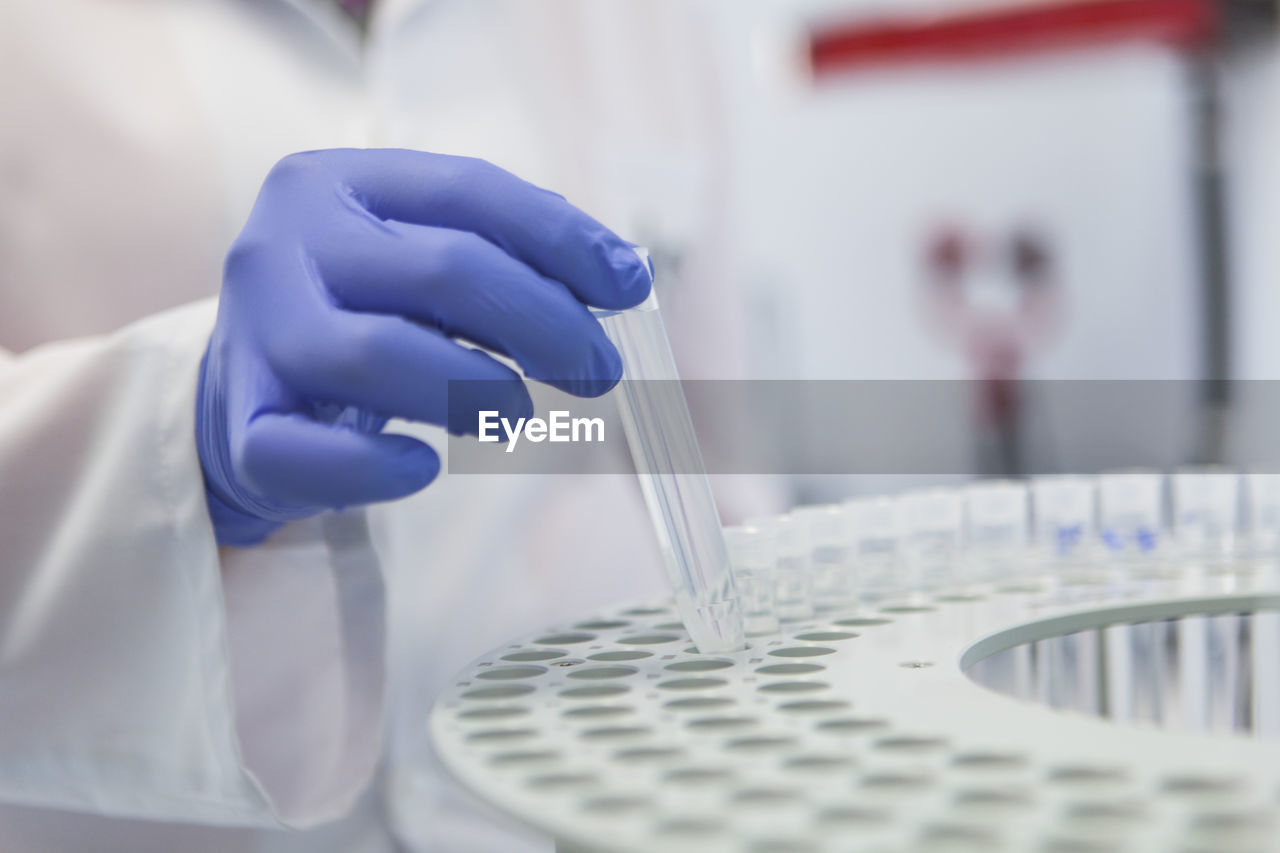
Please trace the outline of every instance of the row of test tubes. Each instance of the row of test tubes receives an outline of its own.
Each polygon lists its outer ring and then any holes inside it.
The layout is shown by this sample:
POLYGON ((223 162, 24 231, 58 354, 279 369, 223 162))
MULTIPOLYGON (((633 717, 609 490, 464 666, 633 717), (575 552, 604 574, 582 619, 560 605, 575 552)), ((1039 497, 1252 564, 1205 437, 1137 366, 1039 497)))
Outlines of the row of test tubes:
POLYGON ((1238 473, 1227 468, 1182 468, 1167 476, 1157 471, 1116 471, 1093 476, 1053 475, 1022 481, 978 481, 959 488, 932 488, 891 496, 855 498, 839 504, 799 507, 784 515, 723 530, 749 636, 777 632, 779 622, 803 621, 820 611, 849 609, 859 602, 941 587, 1010 580, 1042 570, 1181 558, 1220 562, 1246 553, 1267 554, 1280 550, 1280 473, 1238 473))

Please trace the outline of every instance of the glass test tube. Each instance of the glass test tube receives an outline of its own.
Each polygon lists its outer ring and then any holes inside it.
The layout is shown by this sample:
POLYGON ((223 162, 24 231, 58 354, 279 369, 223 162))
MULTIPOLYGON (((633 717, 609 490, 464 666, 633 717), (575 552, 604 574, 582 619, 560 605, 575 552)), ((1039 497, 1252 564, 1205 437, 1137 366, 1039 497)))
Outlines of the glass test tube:
POLYGON ((1186 554, 1199 557, 1226 557, 1235 550, 1236 541, 1239 477, 1230 469, 1209 467, 1180 468, 1172 477, 1175 534, 1179 548, 1186 554))
POLYGON ((1024 483, 1011 481, 986 481, 968 485, 963 489, 966 523, 966 545, 972 565, 971 580, 984 580, 1006 578, 1016 573, 1020 563, 1024 560, 1028 536, 1028 503, 1027 488, 1024 483))
POLYGON ((1246 477, 1247 499, 1248 499, 1250 547, 1256 554, 1271 554, 1280 550, 1280 474, 1265 472, 1251 472, 1246 477))
POLYGON ((779 624, 775 608, 777 580, 777 559, 776 544, 772 529, 766 525, 748 524, 736 527, 728 527, 723 530, 742 607, 745 631, 749 637, 778 633, 779 624))
POLYGON ((910 492, 901 497, 903 532, 903 550, 910 573, 912 587, 916 590, 938 588, 954 581, 963 543, 963 510, 959 491, 950 489, 934 488, 910 492))
POLYGON ((780 621, 786 622, 807 620, 814 616, 811 565, 806 533, 796 519, 790 514, 771 519, 770 525, 776 538, 777 570, 776 612, 780 621))
POLYGON ((817 505, 797 508, 791 513, 807 534, 811 567, 812 591, 815 607, 820 610, 835 610, 850 606, 855 600, 852 572, 849 563, 849 547, 846 514, 839 505, 817 505))
POLYGON ((655 292, 639 306, 623 311, 592 310, 623 359, 623 378, 615 396, 641 487, 659 542, 679 612, 695 646, 704 654, 737 651, 745 646, 743 617, 719 518, 658 305, 655 292))
POLYGON ((901 504, 897 499, 886 497, 853 498, 843 504, 852 552, 854 582, 861 598, 881 599, 904 585, 900 561, 902 529, 901 504))
POLYGON ((1098 479, 1100 504, 1101 538, 1106 548, 1115 554, 1131 557, 1150 554, 1158 548, 1163 524, 1163 475, 1158 472, 1135 471, 1102 474, 1098 479))
POLYGON ((1054 564, 1080 560, 1087 557, 1094 535, 1096 502, 1095 481, 1089 477, 1069 475, 1049 475, 1033 478, 1031 485, 1033 504, 1033 527, 1036 546, 1043 558, 1054 564))

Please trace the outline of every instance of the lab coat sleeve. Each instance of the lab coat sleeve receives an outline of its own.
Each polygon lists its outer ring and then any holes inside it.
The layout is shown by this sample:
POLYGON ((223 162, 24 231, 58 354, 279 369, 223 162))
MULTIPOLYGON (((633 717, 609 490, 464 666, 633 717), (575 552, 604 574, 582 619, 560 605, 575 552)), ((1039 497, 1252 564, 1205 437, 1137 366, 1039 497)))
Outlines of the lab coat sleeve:
POLYGON ((217 549, 208 515, 194 436, 194 399, 199 363, 217 308, 211 300, 151 317, 108 337, 56 343, 17 356, 0 351, 0 800, 11 803, 162 820, 241 825, 310 825, 342 815, 374 773, 381 749, 384 607, 381 578, 362 513, 336 514, 288 526, 258 549, 217 549))

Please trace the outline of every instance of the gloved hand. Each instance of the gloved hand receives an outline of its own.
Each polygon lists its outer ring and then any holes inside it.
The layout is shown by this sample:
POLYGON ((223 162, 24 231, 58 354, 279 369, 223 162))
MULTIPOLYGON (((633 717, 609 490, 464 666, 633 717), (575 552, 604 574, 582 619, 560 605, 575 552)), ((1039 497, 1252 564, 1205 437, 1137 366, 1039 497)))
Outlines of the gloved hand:
POLYGON ((565 201, 483 161, 404 150, 332 150, 289 155, 269 173, 245 227, 227 255, 217 321, 202 365, 196 409, 197 444, 218 543, 255 545, 281 524, 325 510, 399 498, 425 487, 439 472, 439 457, 428 445, 406 436, 379 433, 391 416, 440 425, 455 433, 476 432, 479 410, 494 410, 511 419, 532 415, 531 397, 518 374, 488 354, 454 341, 466 340, 513 359, 526 375, 582 397, 607 392, 621 376, 620 357, 586 306, 622 309, 646 299, 652 275, 629 244, 565 201), (489 380, 467 384, 449 400, 449 380, 489 380))

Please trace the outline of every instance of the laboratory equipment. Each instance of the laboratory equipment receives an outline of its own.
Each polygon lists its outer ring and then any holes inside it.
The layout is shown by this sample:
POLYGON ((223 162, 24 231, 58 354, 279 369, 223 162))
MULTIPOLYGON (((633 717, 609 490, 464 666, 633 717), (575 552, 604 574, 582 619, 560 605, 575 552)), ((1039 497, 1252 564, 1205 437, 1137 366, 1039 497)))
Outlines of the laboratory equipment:
POLYGON ((963 541, 963 512, 960 492, 952 489, 935 488, 909 492, 902 497, 903 551, 912 586, 918 590, 935 588, 954 580, 963 541))
POLYGON ((865 598, 881 598, 900 583, 902 522, 900 502, 894 498, 881 496, 850 499, 843 504, 851 549, 851 566, 853 581, 860 595, 865 598))
POLYGON ((849 546, 846 514, 839 505, 812 505, 798 508, 791 513, 807 535, 811 572, 812 594, 815 608, 819 610, 840 609, 854 603, 855 597, 852 572, 848 563, 849 546))
POLYGON ((1102 474, 1099 478, 1099 501, 1100 535, 1104 547, 1114 555, 1129 558, 1150 555, 1158 548, 1163 525, 1163 474, 1152 471, 1123 471, 1102 474))
POLYGON ((1250 548, 1256 553, 1272 553, 1280 549, 1280 473, 1252 472, 1246 476, 1246 485, 1249 519, 1250 548))
POLYGON ((777 566, 776 538, 770 525, 747 524, 741 526, 724 528, 724 533, 737 588, 747 636, 761 636, 776 633, 780 627, 776 611, 777 566))
POLYGON ((778 619, 783 622, 793 622, 811 618, 814 613, 812 586, 812 564, 806 532, 794 515, 783 515, 768 522, 775 537, 777 553, 777 576, 776 609, 778 619))
POLYGON ((1210 467, 1181 468, 1172 475, 1174 533, 1178 547, 1185 554, 1205 558, 1219 558, 1232 554, 1236 545, 1238 498, 1240 483, 1237 473, 1224 468, 1210 467))
POLYGON ((1094 542, 1096 507, 1096 483, 1093 478, 1071 475, 1052 475, 1033 478, 1032 483, 1034 542, 1041 558, 1050 563, 1077 562, 1090 556, 1094 542))
POLYGON ((962 489, 965 512, 965 544, 968 549, 971 579, 982 580, 1006 578, 1016 573, 1019 567, 1027 562, 1026 548, 1028 541, 1028 491, 1025 483, 1005 480, 977 482, 962 489))
POLYGON ((718 514, 654 292, 641 305, 622 311, 593 310, 622 357, 623 377, 615 395, 628 444, 658 540, 680 614, 695 645, 704 653, 737 651, 745 645, 743 615, 718 514))

